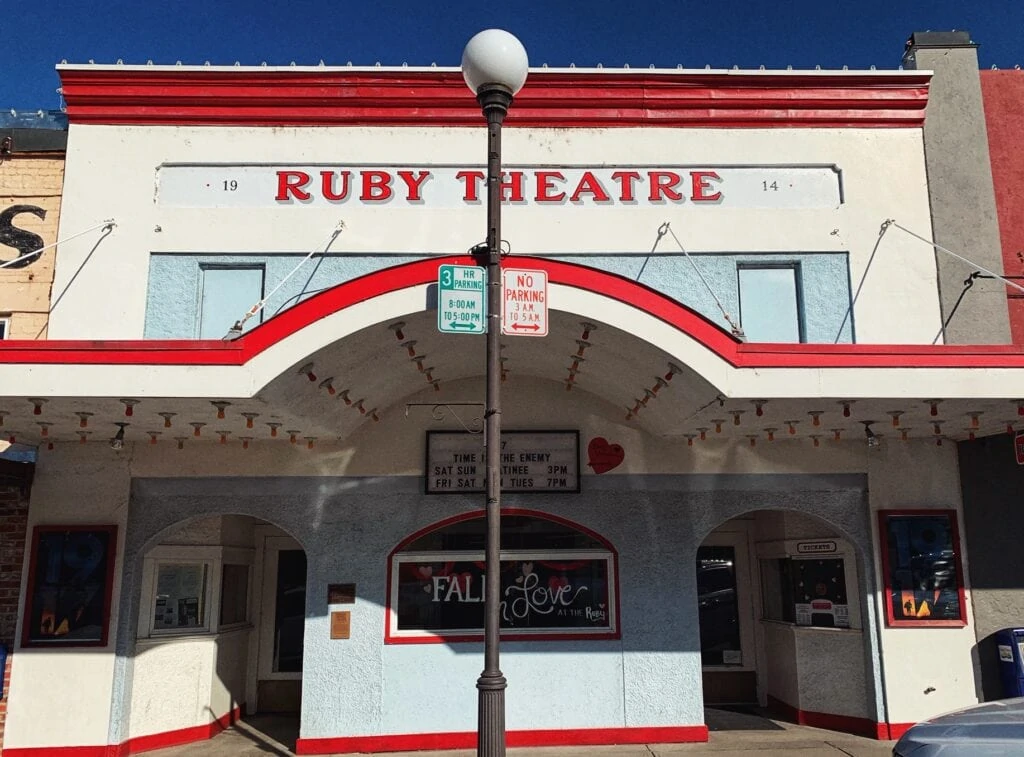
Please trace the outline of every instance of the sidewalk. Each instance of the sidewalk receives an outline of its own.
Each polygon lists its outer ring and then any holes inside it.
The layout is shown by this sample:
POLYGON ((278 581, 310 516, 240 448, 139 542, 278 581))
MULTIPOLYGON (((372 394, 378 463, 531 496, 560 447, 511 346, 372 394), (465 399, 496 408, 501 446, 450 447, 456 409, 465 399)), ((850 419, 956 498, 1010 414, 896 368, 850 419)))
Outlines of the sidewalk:
MULTIPOLYGON (((508 757, 657 757, 679 755, 711 755, 715 757, 774 757, 887 757, 891 754, 892 742, 884 742, 772 720, 755 715, 709 710, 707 716, 711 732, 709 742, 704 744, 660 744, 593 747, 508 748, 508 757)), ((237 724, 211 740, 147 753, 153 757, 291 757, 295 736, 295 720, 270 716, 258 716, 237 724)), ((475 757, 475 750, 388 753, 388 757, 475 757)))

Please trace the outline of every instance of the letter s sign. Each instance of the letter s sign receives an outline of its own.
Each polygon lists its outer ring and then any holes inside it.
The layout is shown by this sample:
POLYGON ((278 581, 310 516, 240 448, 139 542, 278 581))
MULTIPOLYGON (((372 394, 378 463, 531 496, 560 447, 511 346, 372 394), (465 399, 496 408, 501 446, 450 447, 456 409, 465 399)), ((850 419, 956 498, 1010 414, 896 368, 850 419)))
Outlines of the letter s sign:
POLYGON ((43 239, 37 234, 13 226, 13 219, 18 215, 24 213, 31 213, 44 221, 47 212, 40 207, 29 205, 12 205, 0 213, 0 245, 13 248, 19 251, 19 256, 6 268, 23 268, 36 261, 37 257, 20 260, 25 256, 43 247, 44 243, 43 239))

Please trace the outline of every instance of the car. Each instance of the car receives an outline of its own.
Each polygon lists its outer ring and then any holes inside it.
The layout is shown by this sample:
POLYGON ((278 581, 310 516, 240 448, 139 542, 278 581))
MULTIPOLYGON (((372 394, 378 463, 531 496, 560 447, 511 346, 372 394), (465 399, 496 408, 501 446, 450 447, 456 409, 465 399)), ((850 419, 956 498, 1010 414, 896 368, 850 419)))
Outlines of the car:
POLYGON ((893 749, 893 757, 988 757, 998 755, 1024 755, 1024 697, 984 703, 935 717, 917 724, 911 728, 898 740, 893 749))

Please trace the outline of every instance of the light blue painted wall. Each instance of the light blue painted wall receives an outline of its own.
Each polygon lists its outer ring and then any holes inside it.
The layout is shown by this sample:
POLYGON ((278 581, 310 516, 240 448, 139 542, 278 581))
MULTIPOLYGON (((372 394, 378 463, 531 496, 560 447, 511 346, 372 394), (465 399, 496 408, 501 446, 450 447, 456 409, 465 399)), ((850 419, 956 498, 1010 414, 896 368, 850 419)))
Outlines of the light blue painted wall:
MULTIPOLYGON (((851 298, 847 253, 803 253, 795 254, 691 254, 691 260, 680 254, 643 255, 554 255, 550 257, 616 273, 664 293, 699 312, 721 326, 728 328, 712 297, 693 268, 695 264, 734 321, 739 319, 738 264, 777 263, 799 263, 801 271, 806 342, 829 343, 854 341, 850 322, 844 320, 851 298)), ((202 265, 233 265, 261 264, 266 266, 266 292, 272 290, 303 257, 296 255, 224 255, 156 254, 151 255, 145 328, 145 338, 196 338, 199 333, 198 315, 202 265)), ((316 293, 359 276, 413 260, 421 256, 395 255, 345 255, 321 255, 310 260, 269 299, 264 312, 264 320, 316 293)), ((224 323, 224 333, 233 323, 224 323)))
MULTIPOLYGON (((223 477, 187 479, 134 479, 127 525, 117 635, 111 738, 127 734, 143 554, 168 532, 190 518, 233 513, 264 519, 290 532, 307 550, 308 574, 301 729, 303 737, 474 731, 476 715, 475 681, 482 667, 482 643, 384 645, 387 555, 406 536, 453 514, 480 510, 478 496, 424 496, 421 477, 331 478, 278 477, 248 478, 223 477), (327 584, 356 583, 350 640, 330 640, 327 584)), ((832 524, 856 546, 862 586, 874 586, 865 477, 857 475, 586 476, 582 495, 506 495, 504 505, 542 511, 572 520, 605 536, 619 552, 620 641, 546 641, 503 643, 501 665, 508 679, 507 727, 514 730, 696 725, 704 722, 695 569, 696 551, 707 534, 728 519, 759 508, 790 509, 814 515, 832 524)), ((879 669, 870 591, 861 591, 866 677, 876 699, 867 706, 878 711, 879 669)))

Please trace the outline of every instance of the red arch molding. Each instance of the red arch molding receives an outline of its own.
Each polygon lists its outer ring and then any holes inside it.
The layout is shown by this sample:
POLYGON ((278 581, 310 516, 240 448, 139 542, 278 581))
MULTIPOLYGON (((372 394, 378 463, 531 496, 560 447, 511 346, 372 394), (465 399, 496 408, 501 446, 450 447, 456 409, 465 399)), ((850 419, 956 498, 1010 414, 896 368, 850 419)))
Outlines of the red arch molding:
MULTIPOLYGON (((579 288, 631 305, 687 334, 736 368, 910 368, 1024 368, 1024 350, 1016 345, 745 344, 699 314, 662 293, 621 276, 577 264, 536 257, 515 256, 516 264, 546 271, 550 283, 579 288)), ((39 340, 0 340, 0 364, 66 364, 240 366, 273 345, 322 318, 378 296, 415 286, 436 282, 439 264, 476 265, 474 258, 462 255, 433 257, 380 270, 333 287, 272 318, 235 341, 207 340, 39 340)))

